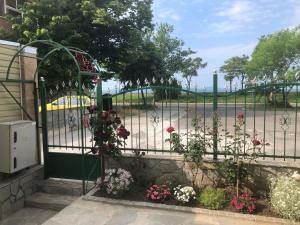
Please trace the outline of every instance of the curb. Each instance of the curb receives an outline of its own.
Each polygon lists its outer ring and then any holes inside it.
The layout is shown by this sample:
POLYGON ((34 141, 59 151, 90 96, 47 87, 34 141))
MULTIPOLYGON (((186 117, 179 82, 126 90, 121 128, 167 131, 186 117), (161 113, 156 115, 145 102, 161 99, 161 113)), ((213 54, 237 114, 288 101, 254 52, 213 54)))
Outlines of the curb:
POLYGON ((93 196, 98 190, 94 189, 81 198, 86 201, 91 201, 104 203, 117 205, 128 206, 139 208, 143 207, 144 208, 156 209, 172 211, 176 211, 197 214, 202 214, 210 216, 216 216, 229 217, 237 219, 246 220, 256 222, 264 222, 275 223, 290 224, 300 225, 300 223, 292 222, 288 220, 279 218, 270 217, 254 215, 244 214, 224 211, 218 210, 213 210, 198 208, 189 207, 181 206, 167 205, 159 203, 140 202, 134 201, 125 200, 108 198, 104 197, 97 197, 93 196))

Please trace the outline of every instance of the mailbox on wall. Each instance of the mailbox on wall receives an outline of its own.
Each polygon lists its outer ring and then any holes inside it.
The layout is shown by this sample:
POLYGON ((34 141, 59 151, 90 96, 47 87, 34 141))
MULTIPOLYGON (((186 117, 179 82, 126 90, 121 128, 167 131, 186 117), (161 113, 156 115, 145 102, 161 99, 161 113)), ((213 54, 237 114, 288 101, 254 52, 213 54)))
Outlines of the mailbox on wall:
POLYGON ((0 172, 10 174, 31 166, 37 164, 37 157, 36 134, 36 123, 32 121, 19 120, 21 121, 14 121, 10 122, 0 123, 0 172))

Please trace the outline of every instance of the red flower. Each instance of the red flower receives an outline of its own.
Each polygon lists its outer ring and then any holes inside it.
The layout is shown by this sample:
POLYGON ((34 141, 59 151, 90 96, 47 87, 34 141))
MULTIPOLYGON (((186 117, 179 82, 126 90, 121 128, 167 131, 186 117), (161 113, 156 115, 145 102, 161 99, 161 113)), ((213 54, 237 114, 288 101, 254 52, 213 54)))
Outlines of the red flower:
POLYGON ((237 117, 239 120, 243 120, 245 116, 244 112, 239 112, 237 117))
POLYGON ((109 115, 109 112, 105 111, 103 113, 102 111, 101 118, 104 120, 108 119, 109 115))
POLYGON ((146 198, 149 200, 156 202, 161 202, 165 200, 167 198, 171 196, 170 188, 165 185, 152 185, 149 189, 148 187, 146 198))
POLYGON ((244 193, 239 196, 240 197, 235 196, 231 201, 231 205, 235 207, 238 210, 244 213, 253 213, 256 209, 256 204, 255 206, 256 200, 256 198, 251 197, 249 193, 244 193))
POLYGON ((91 105, 87 107, 87 110, 90 111, 88 112, 92 114, 96 112, 97 112, 98 107, 95 105, 91 105))
POLYGON ((130 132, 122 125, 118 128, 117 129, 117 133, 118 137, 125 139, 127 139, 130 134, 130 132))
POLYGON ((261 143, 262 142, 257 139, 253 139, 252 142, 254 146, 257 146, 261 144, 261 143))
POLYGON ((174 132, 175 130, 175 128, 171 126, 167 128, 167 132, 170 133, 174 132))

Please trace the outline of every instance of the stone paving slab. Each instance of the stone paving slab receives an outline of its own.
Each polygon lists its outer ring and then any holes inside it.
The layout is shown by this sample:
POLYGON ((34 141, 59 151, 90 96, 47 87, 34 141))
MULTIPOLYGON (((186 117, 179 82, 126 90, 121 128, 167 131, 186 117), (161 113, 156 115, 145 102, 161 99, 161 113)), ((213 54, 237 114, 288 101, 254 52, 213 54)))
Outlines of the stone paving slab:
POLYGON ((61 210, 72 203, 72 202, 78 198, 77 196, 73 196, 54 194, 40 193, 36 193, 31 196, 25 199, 25 206, 31 207, 34 208, 47 209, 56 211, 60 211, 61 210))
POLYGON ((57 213, 56 211, 39 209, 33 208, 23 208, 2 221, 0 221, 0 225, 40 225, 53 216, 57 213))
POLYGON ((44 223, 43 225, 242 225, 281 225, 285 223, 275 222, 271 224, 268 221, 267 223, 246 220, 242 220, 239 218, 234 218, 219 216, 213 216, 184 212, 163 210, 161 209, 153 209, 141 207, 140 208, 128 206, 111 204, 91 201, 86 201, 80 198, 44 223))

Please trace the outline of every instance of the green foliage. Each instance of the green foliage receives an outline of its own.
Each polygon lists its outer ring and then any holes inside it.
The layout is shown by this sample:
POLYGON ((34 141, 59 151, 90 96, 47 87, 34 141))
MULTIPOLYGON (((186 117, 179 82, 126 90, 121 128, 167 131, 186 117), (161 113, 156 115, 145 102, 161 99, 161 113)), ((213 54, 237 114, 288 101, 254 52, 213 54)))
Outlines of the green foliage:
POLYGON ((237 163, 235 162, 231 159, 226 159, 218 165, 219 170, 225 180, 225 183, 228 185, 235 185, 238 178, 241 181, 239 182, 243 182, 248 175, 247 169, 243 162, 240 163, 239 174, 237 172, 237 163))
POLYGON ((171 84, 164 84, 168 88, 158 88, 154 89, 154 96, 156 100, 164 100, 168 101, 170 99, 178 99, 178 98, 181 94, 181 86, 182 85, 178 84, 177 80, 173 78, 172 80, 171 78, 171 84))
POLYGON ((203 62, 202 58, 198 57, 195 58, 189 57, 184 60, 184 63, 182 71, 182 77, 186 79, 188 88, 190 89, 191 85, 191 81, 193 76, 198 76, 198 70, 207 66, 207 63, 203 63, 203 62))
POLYGON ((210 209, 219 209, 223 208, 226 202, 225 193, 223 190, 216 189, 211 187, 208 187, 202 191, 198 199, 199 203, 204 206, 210 209))
POLYGON ((230 82, 230 93, 232 90, 232 82, 234 78, 240 78, 241 80, 241 85, 243 89, 244 81, 245 77, 247 72, 246 69, 248 62, 249 57, 245 55, 244 55, 240 57, 239 56, 231 57, 230 59, 226 60, 223 66, 221 66, 220 71, 220 72, 225 73, 225 77, 224 75, 225 80, 230 82))
MULTIPOLYGON (((10 39, 24 44, 34 40, 45 39, 50 39, 67 46, 74 46, 85 50, 96 58, 107 71, 103 76, 109 78, 116 74, 122 74, 128 65, 137 57, 138 49, 143 41, 142 38, 147 31, 153 29, 152 21, 151 0, 142 1, 136 0, 130 0, 126 1, 118 0, 110 1, 88 0, 35 0, 31 1, 27 1, 20 10, 22 11, 22 16, 8 18, 12 25, 14 32, 10 39)), ((61 52, 57 52, 44 63, 39 74, 47 78, 48 82, 57 81, 75 76, 74 66, 61 52)), ((42 56, 49 52, 50 48, 46 46, 35 46, 40 47, 37 55, 42 56)))
POLYGON ((172 189, 173 189, 179 185, 179 180, 178 176, 177 176, 173 174, 165 174, 159 177, 155 180, 155 183, 161 185, 166 185, 172 189))
POLYGON ((298 181, 289 174, 283 174, 276 177, 271 178, 270 197, 270 201, 273 208, 275 212, 285 218, 292 220, 296 220, 300 221, 300 181, 298 181))
POLYGON ((294 70, 298 68, 298 64, 300 57, 300 38, 299 27, 293 29, 288 29, 265 36, 262 36, 253 53, 247 69, 250 78, 263 79, 266 75, 266 78, 272 81, 273 79, 281 80, 285 79, 284 76, 286 72, 290 70, 294 70))

